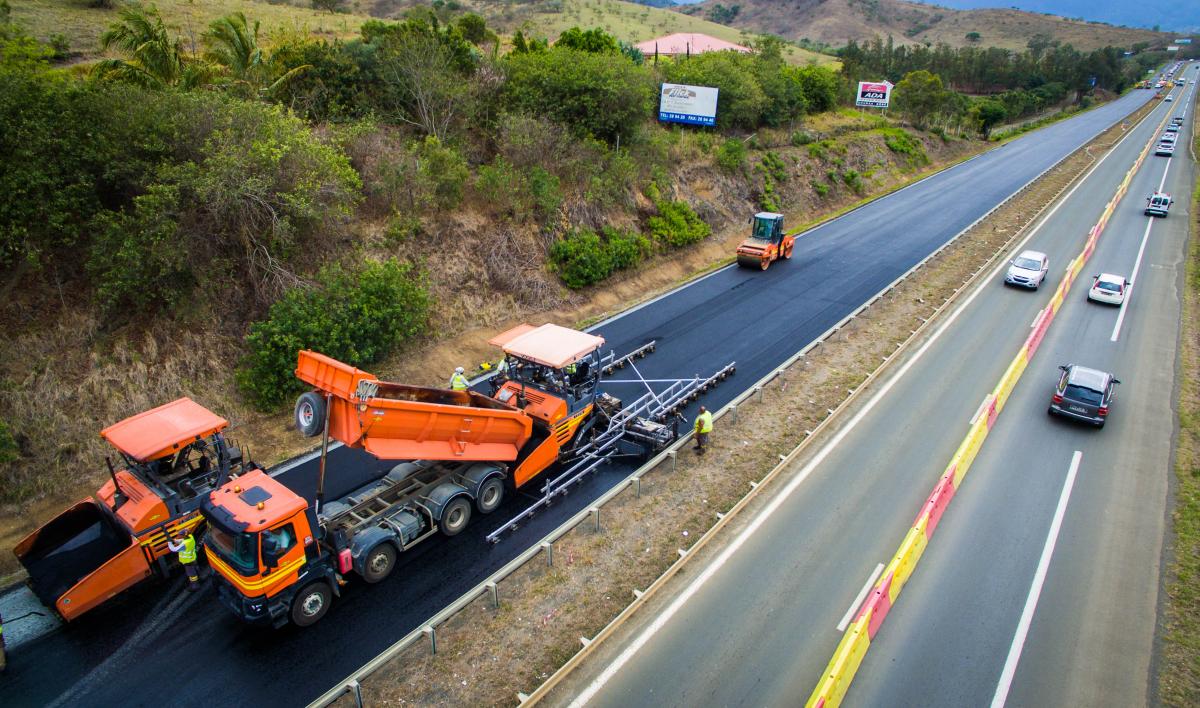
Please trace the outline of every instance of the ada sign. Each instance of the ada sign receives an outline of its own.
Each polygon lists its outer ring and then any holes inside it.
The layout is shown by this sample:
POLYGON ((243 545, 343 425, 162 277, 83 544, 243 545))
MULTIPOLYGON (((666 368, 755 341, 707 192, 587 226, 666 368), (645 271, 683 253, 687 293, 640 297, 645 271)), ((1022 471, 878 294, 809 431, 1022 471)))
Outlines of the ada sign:
POLYGON ((859 82, 856 102, 856 106, 862 107, 885 108, 889 107, 890 95, 893 84, 885 81, 879 83, 869 82, 859 82))
POLYGON ((709 126, 715 126, 718 95, 718 88, 663 83, 661 87, 659 121, 709 126))

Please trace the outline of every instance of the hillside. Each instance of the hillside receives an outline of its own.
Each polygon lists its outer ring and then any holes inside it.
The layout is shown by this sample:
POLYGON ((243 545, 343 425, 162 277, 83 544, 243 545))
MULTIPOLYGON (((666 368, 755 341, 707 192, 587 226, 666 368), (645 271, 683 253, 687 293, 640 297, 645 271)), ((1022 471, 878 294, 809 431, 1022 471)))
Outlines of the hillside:
POLYGON ((807 39, 838 46, 852 39, 861 41, 876 35, 893 37, 896 42, 946 44, 960 46, 975 44, 1022 50, 1031 38, 1040 34, 1082 50, 1090 50, 1108 45, 1129 46, 1139 42, 1163 44, 1173 36, 1149 30, 1125 28, 1009 9, 959 10, 898 0, 798 0, 793 3, 779 3, 768 0, 741 0, 737 3, 706 0, 699 4, 677 8, 679 12, 702 17, 735 6, 740 7, 731 22, 732 27, 754 32, 771 32, 793 40, 807 39), (978 41, 967 40, 967 34, 979 32, 978 41))
MULTIPOLYGON (((1005 4, 1023 10, 1091 20, 1117 25, 1148 28, 1159 26, 1167 31, 1200 30, 1200 4, 1176 2, 1172 0, 1141 0, 1135 3, 1124 0, 1006 0, 1005 4)), ((993 7, 997 4, 996 0, 938 0, 938 4, 959 9, 972 9, 993 7)))

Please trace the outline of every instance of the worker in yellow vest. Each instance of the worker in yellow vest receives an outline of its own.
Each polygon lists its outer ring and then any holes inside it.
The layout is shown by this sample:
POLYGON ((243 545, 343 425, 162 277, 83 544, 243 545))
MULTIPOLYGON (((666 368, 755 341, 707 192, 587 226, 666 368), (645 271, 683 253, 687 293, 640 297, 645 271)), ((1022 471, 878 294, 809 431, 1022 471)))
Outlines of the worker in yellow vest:
POLYGON ((704 406, 700 406, 698 415, 694 424, 695 439, 696 443, 693 449, 699 454, 703 454, 706 448, 707 439, 713 428, 713 420, 712 415, 704 406))
POLYGON ((189 579, 189 590, 193 592, 199 590, 199 574, 197 566, 197 554, 196 541, 193 535, 188 531, 176 532, 173 538, 168 541, 168 548, 173 552, 177 553, 179 561, 183 567, 189 579))
POLYGON ((469 383, 464 374, 464 370, 461 366, 456 368, 454 373, 450 380, 450 389, 457 391, 467 390, 469 387, 469 383))

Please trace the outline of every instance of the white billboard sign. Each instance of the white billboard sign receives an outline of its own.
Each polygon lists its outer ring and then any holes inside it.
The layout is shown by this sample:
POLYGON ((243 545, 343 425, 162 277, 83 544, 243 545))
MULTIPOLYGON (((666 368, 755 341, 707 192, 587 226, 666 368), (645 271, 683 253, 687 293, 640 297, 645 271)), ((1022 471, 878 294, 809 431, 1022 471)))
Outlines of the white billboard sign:
POLYGON ((663 83, 661 87, 660 100, 659 120, 663 122, 672 122, 696 125, 715 126, 718 97, 718 88, 663 83))
POLYGON ((894 85, 884 80, 883 82, 859 82, 856 102, 856 106, 862 107, 885 108, 889 107, 891 89, 894 85))

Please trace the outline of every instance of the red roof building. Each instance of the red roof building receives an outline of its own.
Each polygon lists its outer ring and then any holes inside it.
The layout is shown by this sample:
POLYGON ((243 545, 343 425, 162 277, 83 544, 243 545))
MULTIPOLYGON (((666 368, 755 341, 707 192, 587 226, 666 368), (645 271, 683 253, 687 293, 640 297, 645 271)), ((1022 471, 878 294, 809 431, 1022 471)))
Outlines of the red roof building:
POLYGON ((715 51, 735 51, 749 54, 750 49, 746 47, 703 34, 695 33, 676 33, 643 42, 634 45, 648 57, 657 54, 665 56, 696 54, 715 51))

